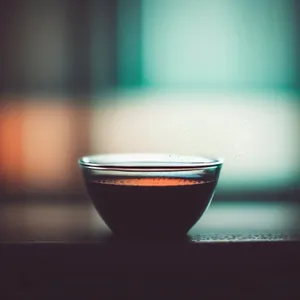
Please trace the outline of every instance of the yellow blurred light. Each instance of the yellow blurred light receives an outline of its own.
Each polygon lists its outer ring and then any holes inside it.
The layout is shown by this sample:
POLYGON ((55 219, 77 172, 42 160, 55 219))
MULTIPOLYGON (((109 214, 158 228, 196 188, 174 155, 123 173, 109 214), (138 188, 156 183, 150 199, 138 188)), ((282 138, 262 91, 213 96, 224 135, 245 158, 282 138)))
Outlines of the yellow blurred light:
POLYGON ((223 157, 225 161, 219 186, 230 186, 230 188, 242 188, 249 185, 259 187, 283 185, 295 178, 300 166, 299 153, 298 115, 300 108, 293 95, 281 93, 258 94, 250 93, 239 94, 235 93, 219 93, 158 91, 158 92, 141 91, 140 93, 118 94, 116 104, 111 100, 95 109, 92 120, 91 147, 94 153, 100 152, 162 152, 194 155, 223 157))
POLYGON ((22 130, 23 132, 24 169, 24 176, 26 187, 30 189, 34 189, 38 188, 45 189, 62 188, 67 184, 69 176, 69 172, 68 168, 70 163, 68 157, 70 155, 72 127, 71 112, 69 108, 65 104, 56 102, 34 102, 27 103, 24 113, 24 118, 22 130))

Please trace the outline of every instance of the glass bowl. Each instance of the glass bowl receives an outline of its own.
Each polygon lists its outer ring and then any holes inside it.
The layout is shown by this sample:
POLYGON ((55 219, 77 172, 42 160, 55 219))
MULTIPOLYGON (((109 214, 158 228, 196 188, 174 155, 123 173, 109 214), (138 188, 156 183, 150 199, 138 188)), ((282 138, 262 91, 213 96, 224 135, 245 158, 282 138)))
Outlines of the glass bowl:
POLYGON ((211 159, 200 157, 166 154, 129 153, 127 154, 107 154, 87 156, 80 158, 78 163, 82 171, 87 191, 97 211, 107 225, 117 236, 141 238, 154 237, 183 237, 200 218, 208 207, 213 197, 223 162, 222 159, 211 159))

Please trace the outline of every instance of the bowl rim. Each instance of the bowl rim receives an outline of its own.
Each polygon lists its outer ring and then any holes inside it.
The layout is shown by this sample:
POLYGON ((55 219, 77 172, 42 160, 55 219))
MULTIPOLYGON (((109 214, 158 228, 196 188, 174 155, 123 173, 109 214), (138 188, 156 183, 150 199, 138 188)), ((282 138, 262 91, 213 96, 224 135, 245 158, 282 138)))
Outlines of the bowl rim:
POLYGON ((113 153, 93 154, 84 156, 78 159, 78 163, 80 167, 85 168, 110 171, 114 170, 128 172, 137 171, 141 172, 158 171, 176 171, 174 170, 182 171, 195 170, 210 167, 221 167, 224 161, 224 158, 210 158, 199 156, 192 156, 183 154, 159 153, 138 152, 136 153, 113 153))

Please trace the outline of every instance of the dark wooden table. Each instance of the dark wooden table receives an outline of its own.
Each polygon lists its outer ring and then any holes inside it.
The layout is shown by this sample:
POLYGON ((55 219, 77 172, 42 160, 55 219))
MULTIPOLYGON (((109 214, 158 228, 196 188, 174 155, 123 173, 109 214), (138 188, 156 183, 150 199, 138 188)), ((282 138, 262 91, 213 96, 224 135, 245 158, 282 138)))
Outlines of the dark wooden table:
MULTIPOLYGON (((247 213, 240 221, 240 226, 233 227, 239 223, 233 221, 240 216, 233 214, 214 227, 210 221, 219 216, 218 210, 226 214, 225 204, 212 206, 207 213, 207 219, 193 229, 186 240, 142 240, 123 240, 114 238, 89 206, 85 204, 65 205, 58 204, 49 206, 33 203, 15 205, 9 204, 1 205, 0 220, 0 291, 1 299, 52 299, 178 299, 234 299, 255 299, 252 297, 265 297, 265 299, 299 299, 300 265, 300 245, 297 206, 277 203, 276 210, 274 204, 252 205, 255 213, 256 222, 245 221, 247 213), (261 212, 272 211, 269 219, 259 225, 255 226, 263 216, 269 218, 261 212), (277 220, 270 218, 279 210, 280 214, 276 215, 277 220)), ((247 212, 251 206, 233 204, 227 205, 228 211, 247 212)))

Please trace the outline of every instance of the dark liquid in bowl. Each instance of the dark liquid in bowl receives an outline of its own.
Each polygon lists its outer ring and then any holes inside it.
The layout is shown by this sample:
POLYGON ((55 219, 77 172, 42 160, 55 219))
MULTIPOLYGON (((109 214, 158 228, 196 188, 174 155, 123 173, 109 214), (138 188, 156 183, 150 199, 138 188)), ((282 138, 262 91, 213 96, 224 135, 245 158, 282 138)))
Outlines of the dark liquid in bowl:
POLYGON ((115 234, 124 236, 145 237, 151 236, 155 237, 164 236, 168 237, 177 236, 184 236, 188 231, 199 219, 207 207, 213 194, 216 183, 215 181, 206 182, 192 179, 168 178, 141 178, 109 180, 95 178, 94 180, 87 182, 87 189, 96 209, 106 223, 112 230, 115 234))

